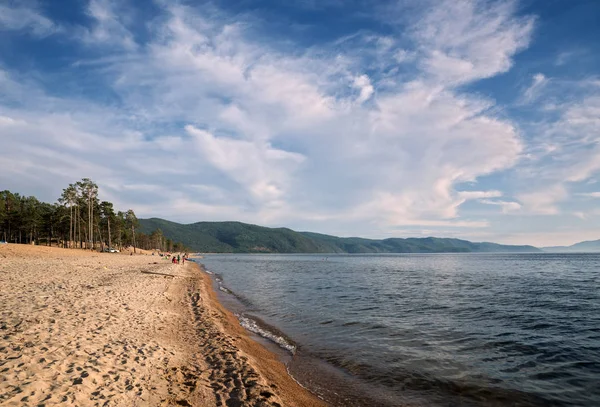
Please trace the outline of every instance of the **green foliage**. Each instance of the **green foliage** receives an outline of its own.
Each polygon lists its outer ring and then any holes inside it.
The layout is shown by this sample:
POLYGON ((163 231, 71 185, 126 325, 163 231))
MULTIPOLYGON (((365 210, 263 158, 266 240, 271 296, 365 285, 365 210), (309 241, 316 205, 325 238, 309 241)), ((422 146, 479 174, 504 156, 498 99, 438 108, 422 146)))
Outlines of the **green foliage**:
POLYGON ((185 225, 156 218, 140 219, 140 228, 145 234, 158 230, 167 238, 179 240, 194 251, 220 253, 431 253, 454 252, 536 252, 540 250, 532 246, 510 246, 491 243, 475 243, 464 240, 429 237, 425 238, 410 238, 406 239, 394 238, 379 240, 359 238, 344 238, 308 232, 298 232, 285 228, 270 228, 238 222, 201 222, 185 225))
POLYGON ((133 210, 129 209, 126 213, 120 212, 116 214, 112 203, 98 200, 98 186, 87 177, 64 189, 56 204, 41 203, 36 197, 26 197, 6 190, 0 192, 0 240, 12 243, 57 245, 65 247, 95 249, 103 249, 116 243, 117 247, 131 246, 147 249, 190 251, 182 244, 171 241, 152 239, 136 230, 139 222, 133 210))

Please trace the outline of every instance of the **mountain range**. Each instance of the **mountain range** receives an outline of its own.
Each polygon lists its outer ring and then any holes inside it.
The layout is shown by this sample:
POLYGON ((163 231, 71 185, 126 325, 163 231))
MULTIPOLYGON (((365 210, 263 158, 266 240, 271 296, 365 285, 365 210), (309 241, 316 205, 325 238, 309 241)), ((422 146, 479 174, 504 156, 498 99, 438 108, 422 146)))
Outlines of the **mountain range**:
POLYGON ((182 243, 187 247, 196 252, 225 253, 435 253, 458 252, 542 252, 538 248, 526 245, 520 246, 507 245, 485 242, 472 242, 460 239, 431 237, 423 238, 404 238, 370 239, 354 237, 345 238, 309 232, 299 232, 286 228, 271 228, 238 222, 200 222, 189 224, 181 224, 157 218, 140 219, 140 231, 149 234, 160 228, 165 237, 182 243))
POLYGON ((570 246, 563 246, 543 247, 542 250, 546 252, 564 253, 571 252, 600 252, 600 240, 596 240, 592 241, 585 241, 574 244, 570 246))

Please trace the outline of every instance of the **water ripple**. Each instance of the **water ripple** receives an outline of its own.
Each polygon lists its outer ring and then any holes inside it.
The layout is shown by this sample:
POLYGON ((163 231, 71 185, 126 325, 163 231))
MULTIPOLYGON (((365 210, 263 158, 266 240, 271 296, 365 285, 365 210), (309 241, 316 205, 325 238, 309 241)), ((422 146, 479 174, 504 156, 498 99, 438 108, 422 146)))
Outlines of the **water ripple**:
POLYGON ((600 255, 592 254, 445 254, 441 255, 350 255, 330 256, 328 262, 319 261, 322 256, 296 255, 209 256, 203 260, 232 291, 244 299, 268 322, 295 340, 302 352, 316 356, 342 369, 372 388, 369 392, 390 395, 395 402, 445 406, 455 405, 600 406, 600 297, 600 255))

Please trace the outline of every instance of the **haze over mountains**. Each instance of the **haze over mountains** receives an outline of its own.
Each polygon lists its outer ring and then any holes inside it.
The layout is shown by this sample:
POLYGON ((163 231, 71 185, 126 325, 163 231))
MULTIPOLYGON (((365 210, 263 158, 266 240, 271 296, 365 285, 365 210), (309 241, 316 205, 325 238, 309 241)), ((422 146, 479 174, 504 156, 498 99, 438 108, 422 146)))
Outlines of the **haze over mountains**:
POLYGON ((299 232, 286 228, 271 228, 237 222, 199 222, 191 224, 181 224, 157 218, 140 219, 140 230, 145 233, 150 233, 157 229, 161 229, 165 237, 179 241, 194 251, 200 252, 235 253, 433 253, 456 252, 542 252, 538 248, 526 245, 522 246, 504 245, 486 242, 477 243, 459 239, 430 237, 424 238, 408 238, 368 239, 355 237, 345 238, 309 232, 299 232))
POLYGON ((569 252, 600 252, 600 240, 596 240, 592 241, 585 241, 574 244, 570 246, 561 246, 543 247, 542 250, 546 252, 566 253, 569 252))

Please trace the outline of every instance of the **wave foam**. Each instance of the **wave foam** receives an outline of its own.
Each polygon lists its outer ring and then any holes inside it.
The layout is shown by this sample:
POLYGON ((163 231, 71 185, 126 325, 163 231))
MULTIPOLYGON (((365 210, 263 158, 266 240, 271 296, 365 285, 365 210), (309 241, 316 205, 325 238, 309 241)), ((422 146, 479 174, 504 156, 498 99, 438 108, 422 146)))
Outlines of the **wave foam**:
POLYGON ((259 326, 257 322, 249 318, 242 315, 237 315, 241 326, 242 326, 249 331, 259 335, 275 343, 281 347, 287 350, 293 354, 296 352, 296 346, 289 343, 286 339, 267 330, 259 326))

